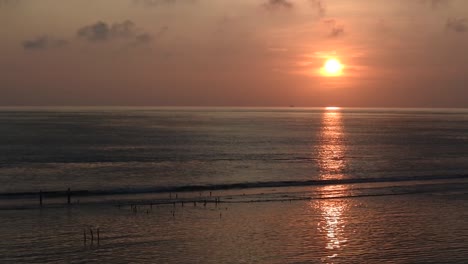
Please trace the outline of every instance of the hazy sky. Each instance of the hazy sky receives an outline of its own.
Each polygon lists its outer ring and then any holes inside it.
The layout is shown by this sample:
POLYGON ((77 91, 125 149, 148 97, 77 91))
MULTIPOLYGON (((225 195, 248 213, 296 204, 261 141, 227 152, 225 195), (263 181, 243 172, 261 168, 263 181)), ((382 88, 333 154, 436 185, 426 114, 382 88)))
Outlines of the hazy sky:
POLYGON ((139 105, 244 106, 325 106, 330 105, 364 107, 468 107, 468 1, 462 0, 114 0, 0 0, 0 105, 139 105), (331 57, 339 59, 344 66, 343 75, 335 77, 322 76, 319 71, 326 59, 331 57))

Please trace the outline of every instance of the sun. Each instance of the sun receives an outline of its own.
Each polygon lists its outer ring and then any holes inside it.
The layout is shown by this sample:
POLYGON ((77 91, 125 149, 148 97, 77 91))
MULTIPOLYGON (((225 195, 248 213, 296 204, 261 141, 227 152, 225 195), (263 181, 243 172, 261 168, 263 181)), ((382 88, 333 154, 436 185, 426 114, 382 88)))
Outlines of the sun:
POLYGON ((328 58, 321 69, 321 73, 325 76, 338 76, 342 75, 343 66, 339 60, 335 58, 330 58, 329 60, 328 58))

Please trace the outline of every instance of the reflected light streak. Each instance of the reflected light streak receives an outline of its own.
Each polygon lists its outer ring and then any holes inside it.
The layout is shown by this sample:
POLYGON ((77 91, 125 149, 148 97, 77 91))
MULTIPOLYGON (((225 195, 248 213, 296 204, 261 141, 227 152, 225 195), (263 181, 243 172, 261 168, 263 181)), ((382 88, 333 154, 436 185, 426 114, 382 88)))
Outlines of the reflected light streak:
MULTIPOLYGON (((318 149, 318 162, 321 179, 342 179, 344 176, 344 171, 346 166, 345 155, 346 148, 341 113, 337 107, 327 107, 323 115, 322 124, 322 130, 320 136, 320 145, 318 149)), ((325 248, 327 251, 327 259, 332 259, 338 256, 341 249, 347 241, 347 237, 344 229, 346 224, 343 215, 346 211, 347 204, 345 199, 324 199, 314 203, 321 215, 322 219, 318 224, 318 231, 324 235, 326 243, 325 248)), ((321 198, 342 196, 348 192, 346 185, 331 185, 320 187, 321 198)))
POLYGON ((340 107, 333 106, 329 106, 324 108, 326 109, 324 110, 331 111, 340 110, 340 107))
POLYGON ((323 115, 322 124, 322 130, 320 134, 320 145, 318 149, 318 157, 320 176, 322 180, 337 179, 343 178, 343 172, 346 166, 344 157, 345 151, 345 147, 343 127, 341 116, 341 113, 337 107, 329 108, 327 107, 323 115))
MULTIPOLYGON (((345 200, 339 199, 325 199, 320 201, 317 205, 323 220, 319 222, 318 227, 319 232, 323 233, 326 237, 326 243, 325 248, 330 251, 328 253, 328 258, 333 258, 338 256, 339 250, 347 241, 347 237, 344 229, 346 225, 346 223, 343 218, 343 214, 344 214, 346 210, 347 204, 345 200)), ((326 193, 330 192, 333 193, 342 192, 346 192, 347 188, 343 185, 336 185, 334 186, 326 186, 322 188, 322 191, 326 193)))

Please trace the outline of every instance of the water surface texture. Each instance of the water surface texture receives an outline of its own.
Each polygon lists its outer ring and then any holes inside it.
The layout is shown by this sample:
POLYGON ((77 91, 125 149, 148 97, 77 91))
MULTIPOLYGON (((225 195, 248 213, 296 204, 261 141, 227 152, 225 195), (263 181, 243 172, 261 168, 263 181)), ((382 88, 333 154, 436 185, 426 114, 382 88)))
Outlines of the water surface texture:
POLYGON ((468 256, 468 111, 455 109, 358 109, 266 108, 10 108, 0 111, 0 255, 0 263, 467 263, 468 256), (67 205, 66 188, 72 189, 71 203, 67 205), (38 190, 44 193, 43 207, 39 205, 38 190), (97 229, 101 237, 97 242, 97 229))
POLYGON ((129 109, 89 108, 65 108, 61 109, 8 109, 0 112, 0 193, 11 192, 47 190, 53 191, 70 187, 81 190, 101 190, 130 189, 223 184, 340 179, 385 178, 400 178, 420 176, 455 176, 468 174, 468 114, 467 110, 401 109, 349 109, 335 110, 292 108, 206 108, 133 108, 129 109))

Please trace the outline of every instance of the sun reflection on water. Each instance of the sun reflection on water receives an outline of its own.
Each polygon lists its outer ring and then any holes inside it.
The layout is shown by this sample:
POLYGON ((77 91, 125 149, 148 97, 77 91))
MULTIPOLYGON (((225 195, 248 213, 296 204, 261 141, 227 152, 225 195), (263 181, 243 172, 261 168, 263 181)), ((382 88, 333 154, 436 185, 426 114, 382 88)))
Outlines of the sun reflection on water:
MULTIPOLYGON (((344 171, 346 166, 345 153, 346 150, 345 137, 340 109, 328 109, 323 113, 322 124, 322 130, 320 134, 320 145, 318 149, 318 165, 320 173, 320 178, 323 180, 333 179, 335 180, 344 178, 344 171)), ((325 261, 338 257, 341 250, 348 240, 345 230, 346 223, 344 218, 347 208, 346 200, 340 199, 321 199, 314 203, 321 215, 321 219, 318 223, 318 231, 325 236, 327 255, 325 261)), ((347 185, 328 185, 321 187, 319 191, 322 198, 329 198, 339 196, 343 196, 347 191, 347 185)))
MULTIPOLYGON (((327 258, 336 258, 348 240, 346 231, 345 233, 346 222, 344 218, 347 208, 347 203, 341 199, 325 199, 319 201, 316 204, 320 213, 322 220, 318 222, 317 228, 320 233, 324 234, 326 243, 325 244, 325 248, 327 251, 327 258)), ((327 186, 323 187, 323 191, 338 192, 346 191, 346 187, 342 185, 337 186, 327 186)))
POLYGON ((345 158, 344 160, 345 149, 344 134, 342 120, 340 111, 325 111, 322 120, 322 129, 320 133, 320 144, 318 150, 318 159, 320 174, 322 180, 335 179, 341 179, 343 176, 343 171, 345 168, 345 158))

